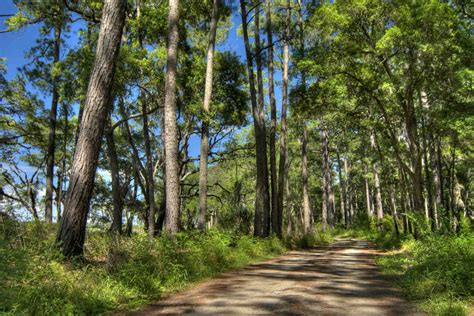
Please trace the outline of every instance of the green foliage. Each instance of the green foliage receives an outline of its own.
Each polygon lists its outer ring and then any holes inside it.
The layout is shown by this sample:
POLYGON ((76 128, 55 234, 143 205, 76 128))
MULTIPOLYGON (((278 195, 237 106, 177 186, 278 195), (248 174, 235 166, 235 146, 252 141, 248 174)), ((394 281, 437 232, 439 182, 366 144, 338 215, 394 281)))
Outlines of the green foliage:
POLYGON ((130 238, 121 238, 113 237, 101 231, 89 230, 85 251, 87 259, 83 262, 75 262, 64 264, 61 256, 54 245, 55 229, 38 223, 20 224, 13 221, 0 222, 0 312, 11 314, 96 314, 119 309, 130 309, 140 306, 158 298, 162 293, 176 290, 195 282, 233 268, 238 268, 268 257, 282 253, 286 250, 278 238, 259 239, 213 230, 206 233, 198 232, 181 233, 174 237, 166 236, 151 240, 144 234, 137 234, 130 238))
POLYGON ((303 234, 296 232, 293 233, 284 237, 284 241, 287 247, 291 249, 306 249, 314 247, 318 245, 325 245, 329 244, 333 242, 335 237, 339 234, 339 230, 328 229, 324 233, 320 224, 314 226, 312 230, 309 233, 303 234))

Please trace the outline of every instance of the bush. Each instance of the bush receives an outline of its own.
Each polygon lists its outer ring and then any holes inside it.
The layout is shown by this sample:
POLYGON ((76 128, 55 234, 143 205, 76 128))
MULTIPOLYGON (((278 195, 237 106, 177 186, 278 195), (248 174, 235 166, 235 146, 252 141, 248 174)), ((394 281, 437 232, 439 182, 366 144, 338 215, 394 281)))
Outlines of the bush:
POLYGON ((56 227, 39 224, 28 224, 10 223, 0 228, 0 262, 0 313, 15 314, 94 314, 121 309, 130 309, 140 306, 158 298, 164 292, 174 291, 192 283, 233 268, 242 267, 267 257, 283 253, 285 249, 278 238, 259 239, 213 230, 204 233, 200 232, 181 233, 174 237, 164 236, 151 240, 143 233, 137 234, 130 238, 114 237, 99 230, 89 230, 85 248, 85 261, 65 264, 54 243, 56 227))

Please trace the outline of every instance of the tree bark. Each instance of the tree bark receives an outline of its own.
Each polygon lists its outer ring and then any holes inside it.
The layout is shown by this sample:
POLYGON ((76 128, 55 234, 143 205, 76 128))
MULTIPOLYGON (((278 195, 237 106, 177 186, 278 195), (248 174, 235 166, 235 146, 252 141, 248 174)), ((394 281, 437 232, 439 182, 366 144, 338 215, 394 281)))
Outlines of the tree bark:
POLYGON ((352 166, 351 162, 346 159, 344 161, 344 169, 346 176, 346 199, 347 203, 346 209, 347 211, 346 216, 346 220, 349 225, 352 224, 353 218, 352 216, 354 212, 353 199, 352 175, 352 166))
POLYGON ((408 231, 408 218, 406 215, 408 209, 405 190, 405 184, 403 174, 403 170, 399 167, 398 171, 399 183, 400 203, 401 212, 402 220, 403 233, 406 234, 408 231))
POLYGON ((280 236, 282 233, 282 227, 279 226, 278 221, 279 216, 278 213, 278 202, 277 195, 278 189, 277 185, 276 162, 276 127, 277 123, 276 112, 276 104, 274 88, 274 68, 273 45, 272 23, 271 16, 271 0, 265 0, 266 29, 268 46, 268 89, 270 104, 270 112, 271 114, 269 147, 270 151, 270 170, 271 194, 272 226, 273 232, 280 236))
POLYGON ((422 116, 423 139, 422 144, 423 142, 423 163, 425 174, 425 184, 427 196, 426 197, 427 201, 428 216, 431 222, 431 228, 434 232, 437 228, 437 218, 435 208, 435 202, 433 196, 433 186, 432 173, 430 169, 430 166, 428 162, 428 150, 427 135, 425 118, 426 117, 422 116))
POLYGON ((87 217, 93 189, 98 157, 109 105, 117 57, 119 51, 122 32, 125 19, 125 0, 106 0, 104 5, 96 55, 88 87, 81 127, 71 168, 71 174, 66 204, 65 211, 57 239, 62 248, 65 257, 82 256, 86 230, 87 217))
MULTIPOLYGON (((53 74, 52 83, 52 97, 49 124, 49 131, 47 152, 46 171, 46 181, 45 204, 45 220, 48 224, 52 223, 53 194, 54 190, 53 182, 54 176, 54 158, 56 146, 56 136, 57 114, 57 110, 59 97, 58 88, 58 78, 57 74, 53 74)), ((54 38, 53 61, 53 69, 59 61, 60 56, 61 34, 61 26, 58 22, 54 28, 54 38)))
POLYGON ((63 190, 63 186, 65 182, 66 176, 67 153, 68 133, 68 127, 69 129, 68 120, 69 120, 68 105, 63 103, 64 119, 64 129, 63 146, 62 151, 63 149, 63 154, 60 174, 58 177, 58 190, 56 215, 56 222, 60 224, 62 214, 62 210, 63 196, 64 191, 63 190))
MULTIPOLYGON (((308 139, 308 131, 307 127, 306 122, 302 121, 301 124, 302 124, 303 132, 301 146, 302 144, 302 174, 303 196, 303 227, 305 234, 310 232, 312 228, 311 225, 312 210, 309 196, 308 173, 308 155, 307 151, 308 139)), ((303 12, 302 5, 302 1, 298 0, 298 24, 300 29, 299 36, 299 43, 300 57, 303 58, 305 52, 304 37, 303 12)), ((306 91, 306 74, 304 70, 301 71, 301 82, 303 93, 307 92, 306 91)), ((287 184, 289 187, 288 182, 287 180, 287 184)))
POLYGON ((400 235, 400 231, 398 223, 399 218, 398 217, 398 213, 396 199, 395 193, 396 191, 395 185, 394 184, 390 191, 390 199, 392 207, 392 211, 394 226, 397 236, 400 235))
MULTIPOLYGON (((379 173, 379 159, 375 158, 373 162, 373 170, 375 193, 376 207, 377 223, 380 230, 382 224, 383 218, 383 208, 381 192, 379 173)), ((377 153, 377 147, 375 131, 372 129, 370 133, 370 140, 372 149, 377 153)))
POLYGON ((248 27, 247 14, 245 0, 240 0, 242 22, 242 26, 246 55, 248 76, 253 118, 256 147, 256 164, 257 168, 256 191, 254 229, 254 236, 262 236, 263 231, 262 229, 264 209, 269 206, 268 186, 267 171, 266 150, 265 127, 263 117, 263 112, 261 112, 257 103, 257 97, 255 89, 255 81, 252 61, 252 57, 248 34, 248 27))
POLYGON ((341 211, 341 218, 343 223, 345 227, 347 227, 346 216, 346 207, 345 198, 346 200, 344 185, 344 181, 342 171, 342 165, 339 150, 336 151, 337 156, 338 166, 339 186, 340 207, 341 211))
POLYGON ((324 233, 327 230, 328 220, 330 210, 329 209, 329 193, 328 189, 329 183, 328 170, 329 172, 328 161, 328 142, 327 131, 325 127, 322 127, 320 132, 321 138, 322 162, 322 189, 323 193, 322 200, 322 229, 324 233))
POLYGON ((177 66, 178 40, 179 0, 169 0, 168 31, 167 73, 166 77, 165 94, 164 119, 164 129, 165 149, 166 155, 165 160, 166 186, 166 206, 165 229, 168 233, 173 234, 177 233, 179 228, 179 192, 178 139, 176 108, 176 80, 177 66))
POLYGON ((364 163, 364 173, 365 171, 364 180, 365 186, 366 204, 367 216, 370 220, 374 214, 373 213, 372 205, 371 201, 372 201, 370 193, 370 188, 368 179, 367 175, 368 173, 368 169, 367 164, 364 163))
POLYGON ((442 199, 441 194, 442 192, 440 186, 440 177, 437 166, 436 162, 435 145, 435 140, 431 131, 428 131, 428 137, 429 157, 429 161, 431 169, 433 173, 433 179, 434 191, 433 204, 436 222, 435 223, 436 229, 439 229, 440 225, 439 224, 439 218, 438 216, 440 208, 442 205, 442 199))
POLYGON ((200 153, 199 184, 199 212, 198 227, 201 229, 205 229, 206 225, 207 207, 207 180, 209 145, 209 111, 212 93, 213 84, 213 65, 217 26, 219 15, 219 0, 214 0, 211 18, 209 38, 209 41, 207 49, 207 59, 205 85, 205 88, 203 104, 203 110, 204 118, 202 122, 200 153))
POLYGON ((111 174, 112 186, 113 208, 113 218, 110 230, 112 233, 122 234, 122 223, 123 203, 123 199, 121 191, 121 186, 119 172, 119 166, 113 132, 113 129, 111 129, 111 117, 109 120, 109 126, 106 132, 107 153, 109 168, 111 174))
POLYGON ((412 182, 413 188, 413 194, 414 210, 420 213, 423 209, 423 195, 422 166, 421 157, 422 159, 422 154, 418 138, 417 125, 414 106, 412 97, 408 97, 407 102, 405 102, 405 123, 407 132, 409 148, 413 172, 412 182))
POLYGON ((308 169, 307 148, 308 138, 306 125, 303 125, 302 146, 302 173, 303 195, 303 205, 304 231, 305 235, 311 231, 311 223, 310 219, 312 211, 311 210, 311 206, 309 198, 308 177, 308 169))
POLYGON ((288 150, 287 146, 287 123, 286 119, 287 115, 287 108, 289 105, 288 69, 289 65, 289 36, 291 12, 291 4, 289 0, 287 2, 286 13, 284 39, 283 54, 283 72, 282 79, 283 83, 282 88, 282 99, 281 120, 280 153, 278 181, 278 197, 277 201, 278 209, 278 220, 279 230, 281 233, 281 228, 283 209, 283 204, 285 192, 285 183, 288 179, 287 169, 288 171, 288 159, 287 154, 288 150))
MULTIPOLYGON (((264 203, 262 227, 262 236, 265 237, 269 236, 270 232, 270 199, 268 181, 268 169, 267 152, 266 131, 264 115, 265 115, 264 104, 264 90, 263 86, 262 63, 260 36, 260 27, 259 23, 260 19, 260 6, 258 5, 255 9, 254 25, 255 53, 257 72, 258 109, 259 119, 263 125, 262 131, 264 142, 264 153, 262 150, 262 160, 263 158, 262 166, 264 175, 263 184, 265 192, 264 197, 264 203)), ((277 229, 277 235, 281 237, 281 229, 277 229)))
POLYGON ((436 166, 437 174, 439 178, 439 187, 437 188, 437 192, 440 202, 440 203, 444 208, 446 211, 448 208, 447 201, 444 195, 444 186, 445 188, 442 166, 442 155, 441 142, 441 138, 439 135, 436 140, 436 148, 437 146, 436 155, 436 166))

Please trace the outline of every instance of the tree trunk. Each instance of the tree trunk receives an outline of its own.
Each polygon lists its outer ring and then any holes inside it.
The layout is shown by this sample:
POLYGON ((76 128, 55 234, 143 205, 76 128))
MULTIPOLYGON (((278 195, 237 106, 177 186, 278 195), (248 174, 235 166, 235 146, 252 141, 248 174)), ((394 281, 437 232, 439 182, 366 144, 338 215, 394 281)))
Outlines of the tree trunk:
POLYGON ((254 229, 254 236, 262 236, 263 231, 262 228, 263 215, 266 207, 269 207, 268 184, 267 174, 266 147, 265 127, 263 117, 263 112, 261 112, 257 103, 257 97, 255 89, 255 81, 252 62, 252 57, 248 34, 247 14, 245 0, 240 0, 242 23, 242 28, 244 40, 246 55, 250 94, 252 109, 256 147, 256 164, 257 168, 256 191, 254 229))
POLYGON ((436 229, 440 229, 439 220, 439 209, 442 205, 441 191, 440 186, 440 176, 437 167, 436 163, 435 150, 435 141, 431 132, 432 131, 428 131, 428 136, 429 158, 429 162, 433 175, 434 194, 433 201, 433 209, 436 221, 435 224, 436 229))
POLYGON ((291 4, 289 0, 287 1, 286 16, 284 37, 283 56, 283 65, 282 63, 283 71, 282 99, 281 120, 281 128, 280 153, 278 181, 278 199, 277 197, 279 231, 281 234, 281 226, 283 210, 283 204, 285 192, 285 183, 288 177, 287 171, 288 169, 288 159, 287 154, 288 150, 287 146, 287 123, 286 119, 287 115, 287 108, 289 105, 288 69, 289 65, 289 38, 291 10, 291 4))
POLYGON ((113 132, 110 117, 109 122, 109 127, 105 133, 107 146, 107 153, 109 168, 111 174, 112 186, 113 208, 113 217, 112 224, 110 230, 112 233, 122 234, 122 219, 123 203, 123 199, 121 191, 121 187, 119 173, 119 166, 113 132))
POLYGON ((392 211, 394 226, 397 236, 400 235, 400 231, 398 223, 399 218, 398 217, 398 209, 397 211, 396 195, 395 197, 396 188, 394 184, 390 191, 390 199, 392 206, 392 211))
MULTIPOLYGON (((52 223, 53 194, 54 188, 53 184, 54 172, 54 161, 56 137, 57 113, 58 102, 59 98, 58 87, 58 79, 56 74, 52 74, 52 97, 50 113, 48 142, 46 166, 46 181, 45 204, 45 219, 48 224, 52 223)), ((61 33, 61 25, 55 25, 54 30, 54 39, 53 62, 54 67, 59 61, 60 55, 61 33)))
MULTIPOLYGON (((378 158, 375 158, 373 162, 374 185, 375 189, 376 211, 377 219, 377 223, 380 230, 382 224, 383 218, 383 209, 381 191, 380 184, 379 171, 379 167, 378 158)), ((370 138, 371 146, 375 153, 376 151, 377 153, 377 147, 375 131, 372 129, 370 134, 370 138)))
POLYGON ((403 229, 405 235, 408 231, 408 217, 406 216, 408 208, 406 196, 406 191, 403 170, 399 167, 398 171, 399 183, 400 203, 402 219, 403 229))
POLYGON ((322 127, 320 132, 321 138, 322 160, 322 189, 323 193, 322 200, 322 229, 324 233, 327 230, 328 220, 330 210, 328 206, 329 204, 329 193, 328 189, 329 183, 328 170, 329 172, 328 161, 328 142, 327 131, 325 127, 322 127))
POLYGON ((179 228, 179 191, 178 140, 177 122, 176 111, 176 79, 177 67, 178 39, 179 0, 169 0, 168 34, 167 70, 165 91, 164 124, 165 151, 166 153, 165 161, 166 183, 166 209, 165 228, 168 233, 173 234, 177 233, 179 228))
MULTIPOLYGON (((337 220, 335 202, 334 192, 333 185, 333 178, 331 174, 330 175, 330 180, 328 188, 329 190, 329 223, 332 229, 333 227, 334 229, 337 220)), ((357 201, 356 199, 356 203, 357 205, 357 201)))
POLYGON ((414 97, 410 96, 405 103, 405 122, 407 134, 413 173, 412 181, 413 189, 413 194, 414 210, 417 212, 421 212, 423 209, 423 195, 422 166, 421 157, 422 159, 422 154, 418 138, 417 125, 416 117, 413 102, 413 98, 414 97))
POLYGON ((86 230, 87 217, 94 184, 95 175, 102 136, 107 117, 108 107, 109 106, 117 56, 119 51, 122 32, 125 19, 125 0, 106 0, 104 5, 95 60, 88 87, 81 127, 71 168, 71 174, 64 215, 57 238, 65 257, 82 256, 86 230))
POLYGON ((69 129, 68 121, 69 117, 68 108, 68 104, 63 104, 64 116, 64 126, 63 149, 63 154, 61 168, 60 176, 58 178, 58 188, 57 205, 56 214, 57 212, 56 221, 58 223, 60 223, 62 214, 63 192, 63 186, 65 182, 66 176, 67 153, 68 133, 68 127, 69 129))
POLYGON ((327 201, 323 204, 323 226, 325 231, 325 227, 328 223, 333 228, 333 211, 332 209, 333 205, 333 201, 331 171, 330 163, 329 158, 329 143, 328 132, 322 121, 321 123, 321 144, 323 171, 323 200, 327 201))
MULTIPOLYGON (((303 134, 302 137, 302 174, 303 196, 303 227, 305 234, 309 233, 312 229, 311 224, 312 211, 311 206, 309 195, 308 174, 308 156, 307 152, 308 138, 308 131, 306 123, 302 121, 303 134)), ((299 43, 300 57, 303 58, 305 53, 304 36, 303 13, 301 0, 298 0, 298 24, 300 29, 299 36, 299 43)), ((306 74, 303 69, 301 72, 301 83, 304 94, 306 91, 306 74)), ((288 181, 287 182, 287 186, 289 186, 288 181)))
POLYGON ((426 197, 426 201, 428 213, 428 217, 431 223, 431 228, 434 232, 437 227, 437 219, 435 213, 435 202, 433 198, 433 188, 432 173, 429 167, 428 160, 428 151, 427 136, 425 118, 423 115, 421 118, 422 122, 423 134, 423 163, 425 175, 425 184, 427 196, 426 197))
MULTIPOLYGON (((255 55, 257 72, 258 105, 260 121, 263 122, 263 129, 264 147, 265 153, 261 152, 265 163, 262 162, 262 166, 264 174, 264 184, 265 190, 262 229, 262 236, 265 237, 269 236, 270 232, 270 200, 268 182, 268 171, 267 154, 265 121, 264 117, 265 113, 264 106, 264 94, 262 70, 262 62, 260 38, 260 28, 259 24, 260 18, 260 8, 258 5, 255 9, 255 15, 254 19, 255 23, 254 27, 255 49, 256 50, 255 55)), ((277 235, 281 237, 281 229, 277 229, 277 235)))
POLYGON ((351 162, 346 159, 344 161, 344 168, 346 176, 346 190, 347 204, 346 208, 347 212, 346 215, 346 219, 349 225, 352 224, 353 220, 354 209, 353 200, 353 196, 352 177, 353 179, 352 170, 352 166, 351 162))
POLYGON ((436 148, 437 146, 436 155, 436 167, 437 173, 439 177, 439 186, 437 191, 440 201, 441 204, 444 208, 447 211, 448 207, 445 196, 444 195, 444 179, 442 169, 442 155, 441 142, 441 138, 442 137, 438 136, 436 142, 436 148))
POLYGON ((347 226, 346 219, 345 214, 346 216, 346 206, 345 199, 344 182, 342 172, 342 165, 339 150, 336 151, 338 166, 339 187, 339 188, 340 210, 342 222, 343 223, 346 228, 347 226))
POLYGON ((202 122, 200 153, 199 182, 199 212, 198 227, 201 229, 205 229, 206 225, 207 207, 207 178, 208 162, 209 140, 209 109, 212 95, 213 69, 213 65, 217 26, 219 15, 219 0, 214 0, 211 18, 209 40, 207 51, 207 62, 206 69, 205 88, 203 106, 203 110, 204 118, 202 122))
POLYGON ((303 205, 304 233, 306 234, 311 231, 311 224, 310 219, 311 213, 311 207, 309 198, 308 177, 308 169, 307 148, 308 138, 306 125, 303 125, 302 146, 302 173, 303 195, 303 205))
POLYGON ((282 227, 279 226, 278 221, 279 217, 278 212, 277 191, 278 193, 276 167, 276 127, 277 123, 276 112, 276 104, 274 88, 274 73, 273 40, 271 14, 271 0, 265 0, 266 29, 268 46, 268 89, 270 104, 271 121, 270 126, 270 138, 269 142, 270 154, 270 170, 271 194, 272 226, 273 232, 280 236, 282 227))
POLYGON ((364 173, 365 171, 364 180, 365 186, 366 204, 367 216, 370 220, 374 214, 373 213, 372 204, 371 200, 372 201, 370 192, 370 188, 368 179, 367 175, 368 173, 368 169, 367 164, 364 163, 364 173))

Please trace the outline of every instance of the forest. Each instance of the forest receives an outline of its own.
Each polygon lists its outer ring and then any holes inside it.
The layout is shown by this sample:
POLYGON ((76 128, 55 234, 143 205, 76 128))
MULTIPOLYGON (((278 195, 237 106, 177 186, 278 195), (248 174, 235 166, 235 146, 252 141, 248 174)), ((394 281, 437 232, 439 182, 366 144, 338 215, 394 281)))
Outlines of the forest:
POLYGON ((159 314, 296 314, 300 315, 387 314, 471 315, 474 311, 474 72, 473 3, 465 0, 1 0, 0 13, 0 314, 13 315, 159 314), (304 286, 311 290, 278 293, 274 288, 304 286), (215 278, 229 286, 218 288, 215 278))

